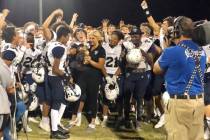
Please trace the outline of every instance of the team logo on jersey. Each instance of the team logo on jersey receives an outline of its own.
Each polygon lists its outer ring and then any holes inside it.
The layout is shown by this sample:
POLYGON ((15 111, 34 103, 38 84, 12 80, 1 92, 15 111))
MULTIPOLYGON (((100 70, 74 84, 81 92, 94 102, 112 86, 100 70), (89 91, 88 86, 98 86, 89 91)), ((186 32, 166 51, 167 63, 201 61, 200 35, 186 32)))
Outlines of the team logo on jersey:
POLYGON ((98 51, 96 51, 95 50, 94 55, 97 55, 98 53, 98 51))

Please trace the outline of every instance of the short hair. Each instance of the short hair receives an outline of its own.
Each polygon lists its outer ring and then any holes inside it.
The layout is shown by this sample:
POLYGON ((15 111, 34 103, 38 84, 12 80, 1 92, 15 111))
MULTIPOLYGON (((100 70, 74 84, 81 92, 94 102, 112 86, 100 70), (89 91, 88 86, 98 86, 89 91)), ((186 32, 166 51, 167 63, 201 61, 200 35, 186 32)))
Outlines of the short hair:
POLYGON ((96 37, 99 42, 102 42, 103 40, 102 33, 98 30, 94 30, 90 32, 89 35, 89 36, 93 35, 92 36, 96 37))
POLYGON ((111 33, 115 35, 119 38, 117 39, 121 40, 124 39, 124 35, 120 30, 116 30, 111 33))
POLYGON ((57 35, 57 39, 59 39, 64 36, 64 37, 68 36, 71 32, 70 28, 63 26, 62 26, 58 28, 56 33, 57 35))
POLYGON ((176 18, 174 24, 174 31, 176 35, 177 38, 181 36, 182 35, 186 37, 192 38, 192 37, 194 26, 192 19, 184 16, 179 16, 181 17, 176 18))
POLYGON ((84 29, 80 28, 76 29, 76 30, 73 35, 75 39, 76 38, 77 40, 76 35, 78 32, 83 32, 87 38, 87 33, 84 29))
POLYGON ((64 26, 68 27, 68 24, 66 22, 62 21, 61 22, 57 22, 53 24, 52 24, 50 28, 54 31, 56 32, 58 27, 60 26, 64 26))
POLYGON ((167 21, 168 25, 169 26, 173 26, 174 22, 174 20, 175 18, 171 16, 169 16, 165 18, 164 17, 163 22, 166 21, 167 21))
POLYGON ((28 33, 29 31, 30 33, 29 27, 34 27, 35 30, 38 30, 39 27, 38 24, 32 21, 28 21, 30 22, 25 23, 23 29, 24 27, 24 32, 28 33))
POLYGON ((129 26, 127 25, 122 25, 121 28, 128 28, 129 30, 129 26))
POLYGON ((16 35, 15 27, 6 27, 3 31, 2 35, 2 39, 5 40, 6 43, 10 43, 14 40, 13 39, 16 35))
POLYGON ((152 27, 150 26, 148 22, 143 22, 145 23, 141 23, 140 26, 142 26, 147 27, 147 31, 145 32, 149 35, 152 35, 153 34, 152 30, 153 31, 152 27))

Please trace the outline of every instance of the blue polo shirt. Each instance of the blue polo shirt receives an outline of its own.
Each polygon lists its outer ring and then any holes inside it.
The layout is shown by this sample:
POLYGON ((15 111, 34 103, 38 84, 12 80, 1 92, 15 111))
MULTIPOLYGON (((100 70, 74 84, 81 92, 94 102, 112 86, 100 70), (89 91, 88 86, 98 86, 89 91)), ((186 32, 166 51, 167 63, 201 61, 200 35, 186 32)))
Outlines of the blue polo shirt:
MULTIPOLYGON (((192 74, 193 71, 195 67, 195 63, 194 60, 189 54, 185 48, 178 46, 174 46, 172 47, 166 48, 163 52, 158 61, 160 66, 165 72, 165 78, 166 90, 167 90, 169 94, 173 95, 174 94, 179 95, 183 94, 192 74)), ((193 82, 189 92, 190 95, 195 95, 203 92, 203 90, 199 74, 198 75, 198 71, 193 82)), ((181 42, 180 43, 184 44, 194 51, 198 50, 198 46, 193 41, 189 40, 185 40, 181 42)), ((206 60, 206 56, 204 51, 203 51, 200 64, 201 66, 202 72, 204 75, 206 60)))

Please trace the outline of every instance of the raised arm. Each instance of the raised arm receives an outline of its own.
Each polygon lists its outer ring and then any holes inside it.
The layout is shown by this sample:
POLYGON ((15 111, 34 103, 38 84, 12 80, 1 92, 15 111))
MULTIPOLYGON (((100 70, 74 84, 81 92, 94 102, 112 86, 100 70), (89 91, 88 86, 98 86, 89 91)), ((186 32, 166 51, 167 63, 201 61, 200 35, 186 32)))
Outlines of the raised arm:
POLYGON ((63 17, 63 10, 59 9, 56 9, 56 10, 52 12, 44 22, 42 26, 43 28, 44 35, 46 39, 46 40, 50 40, 52 35, 50 30, 49 27, 55 17, 60 16, 58 17, 63 17))
POLYGON ((71 21, 69 25, 69 26, 72 30, 76 22, 79 15, 76 13, 74 13, 72 17, 71 21))
POLYGON ((153 29, 155 31, 159 33, 160 33, 160 26, 156 23, 149 10, 147 2, 144 0, 141 2, 141 6, 144 11, 145 14, 149 23, 149 24, 153 29))
POLYGON ((53 17, 59 16, 63 17, 63 10, 61 9, 56 9, 56 10, 52 12, 44 22, 42 26, 45 28, 49 28, 50 24, 51 24, 53 19, 55 18, 53 17))
POLYGON ((10 11, 7 9, 3 9, 2 12, 2 14, 0 18, 0 30, 2 30, 2 29, 6 23, 5 20, 8 15, 10 11))
POLYGON ((108 43, 109 43, 108 30, 109 19, 105 19, 103 20, 102 21, 102 30, 104 34, 105 42, 108 43))

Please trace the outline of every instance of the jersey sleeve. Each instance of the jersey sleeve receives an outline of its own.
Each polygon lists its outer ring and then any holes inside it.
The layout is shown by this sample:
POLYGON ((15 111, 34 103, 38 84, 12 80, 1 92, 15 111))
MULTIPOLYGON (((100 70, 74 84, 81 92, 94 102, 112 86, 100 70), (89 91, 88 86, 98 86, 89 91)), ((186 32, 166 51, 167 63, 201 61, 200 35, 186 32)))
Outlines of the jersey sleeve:
POLYGON ((159 66, 160 64, 161 69, 166 70, 168 68, 172 61, 172 59, 174 55, 175 54, 171 53, 173 51, 169 48, 165 49, 161 55, 158 60, 159 66))
POLYGON ((65 49, 62 47, 58 46, 54 48, 53 47, 52 53, 54 58, 58 58, 59 59, 64 55, 65 49))
POLYGON ((105 60, 106 56, 106 53, 104 48, 102 47, 101 46, 98 56, 98 58, 104 58, 105 60))

